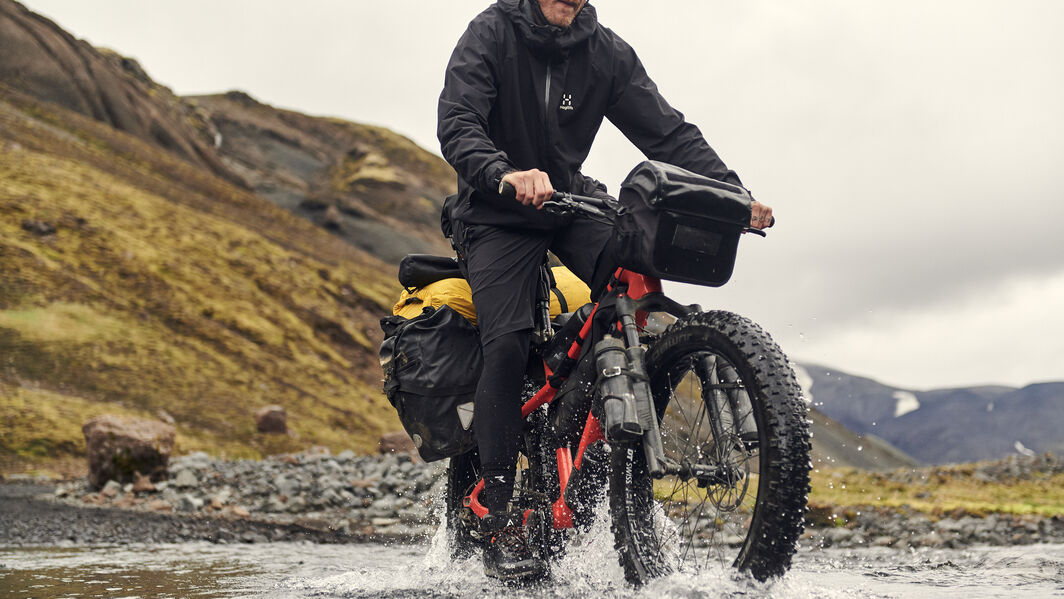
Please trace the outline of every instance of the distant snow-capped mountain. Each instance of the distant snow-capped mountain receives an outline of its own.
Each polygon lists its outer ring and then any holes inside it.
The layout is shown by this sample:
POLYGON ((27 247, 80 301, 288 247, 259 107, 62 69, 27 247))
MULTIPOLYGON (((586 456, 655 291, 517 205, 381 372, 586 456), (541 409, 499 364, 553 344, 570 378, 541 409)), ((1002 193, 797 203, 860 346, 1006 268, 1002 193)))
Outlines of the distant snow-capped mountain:
POLYGON ((929 464, 965 462, 992 459, 1017 453, 1064 452, 1064 382, 1039 383, 1020 388, 1000 386, 986 386, 923 391, 901 389, 818 365, 802 364, 800 378, 807 379, 806 390, 814 407, 854 432, 878 436, 921 462, 929 464))

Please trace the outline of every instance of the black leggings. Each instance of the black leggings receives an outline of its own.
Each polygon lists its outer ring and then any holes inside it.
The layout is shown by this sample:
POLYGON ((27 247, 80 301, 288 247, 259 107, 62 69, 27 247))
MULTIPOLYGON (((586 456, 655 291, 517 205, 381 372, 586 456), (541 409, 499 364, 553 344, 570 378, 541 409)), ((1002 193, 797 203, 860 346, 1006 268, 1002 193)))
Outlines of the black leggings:
POLYGON ((521 441, 521 397, 530 344, 530 331, 524 330, 500 335, 484 344, 484 367, 476 390, 474 423, 485 486, 478 499, 492 514, 504 510, 512 497, 517 457, 521 441))

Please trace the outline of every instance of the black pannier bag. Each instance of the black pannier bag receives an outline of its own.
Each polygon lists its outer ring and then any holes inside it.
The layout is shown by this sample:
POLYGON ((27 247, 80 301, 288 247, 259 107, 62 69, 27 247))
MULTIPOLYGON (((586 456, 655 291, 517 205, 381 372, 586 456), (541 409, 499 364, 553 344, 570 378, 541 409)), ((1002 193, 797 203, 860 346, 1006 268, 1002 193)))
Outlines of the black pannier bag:
POLYGON ((454 310, 445 305, 437 309, 427 307, 419 316, 410 319, 394 316, 382 319, 380 324, 386 336, 380 348, 380 360, 385 375, 384 390, 424 461, 430 462, 462 454, 476 447, 472 427, 474 395, 483 364, 481 345, 477 328, 454 310))
POLYGON ((668 280, 720 287, 729 280, 733 270, 739 236, 745 226, 749 225, 752 198, 746 189, 699 175, 671 165, 654 161, 645 161, 636 166, 622 184, 619 199, 621 207, 614 226, 613 251, 618 265, 636 272, 668 280))

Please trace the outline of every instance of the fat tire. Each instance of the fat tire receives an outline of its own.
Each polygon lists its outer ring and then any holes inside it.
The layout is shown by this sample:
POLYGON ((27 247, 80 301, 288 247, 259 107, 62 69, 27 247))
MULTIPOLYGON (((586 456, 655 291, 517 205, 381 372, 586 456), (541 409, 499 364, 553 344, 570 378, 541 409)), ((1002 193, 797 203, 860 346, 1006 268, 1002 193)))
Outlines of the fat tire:
MULTIPOLYGON (((661 380, 684 357, 700 350, 709 350, 726 358, 739 373, 751 402, 759 434, 759 473, 756 500, 746 537, 732 565, 761 581, 783 575, 789 567, 801 534, 809 489, 810 445, 806 406, 792 368, 784 354, 766 332, 750 320, 729 312, 713 311, 689 316, 677 321, 653 341, 647 351, 646 364, 660 415, 664 413, 670 394, 660 392, 668 383, 661 380)), ((652 517, 655 502, 652 481, 647 472, 641 447, 614 445, 611 455, 610 506, 616 548, 627 579, 635 585, 672 572, 672 566, 656 545, 652 517)))

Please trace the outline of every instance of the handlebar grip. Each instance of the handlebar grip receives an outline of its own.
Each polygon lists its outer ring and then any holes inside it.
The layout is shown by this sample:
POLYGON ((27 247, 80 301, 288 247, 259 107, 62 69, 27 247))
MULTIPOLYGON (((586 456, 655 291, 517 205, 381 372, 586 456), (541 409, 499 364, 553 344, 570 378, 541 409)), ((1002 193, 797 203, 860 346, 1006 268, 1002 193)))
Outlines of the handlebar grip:
MULTIPOLYGON (((513 185, 506 181, 501 181, 500 183, 498 193, 502 198, 516 200, 516 189, 513 185)), ((551 200, 557 201, 563 197, 563 193, 555 191, 552 195, 551 200)))

